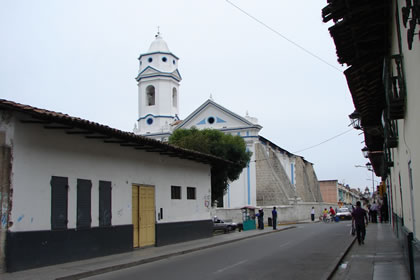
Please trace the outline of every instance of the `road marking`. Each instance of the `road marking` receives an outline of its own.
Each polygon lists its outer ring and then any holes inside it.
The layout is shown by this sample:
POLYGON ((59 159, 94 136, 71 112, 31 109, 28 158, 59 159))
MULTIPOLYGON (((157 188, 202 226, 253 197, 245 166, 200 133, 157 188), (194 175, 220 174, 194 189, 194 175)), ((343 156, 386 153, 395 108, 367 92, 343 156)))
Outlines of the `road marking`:
POLYGON ((249 260, 245 260, 241 261, 237 263, 231 265, 218 270, 214 272, 214 274, 221 273, 225 271, 240 265, 248 261, 249 260))

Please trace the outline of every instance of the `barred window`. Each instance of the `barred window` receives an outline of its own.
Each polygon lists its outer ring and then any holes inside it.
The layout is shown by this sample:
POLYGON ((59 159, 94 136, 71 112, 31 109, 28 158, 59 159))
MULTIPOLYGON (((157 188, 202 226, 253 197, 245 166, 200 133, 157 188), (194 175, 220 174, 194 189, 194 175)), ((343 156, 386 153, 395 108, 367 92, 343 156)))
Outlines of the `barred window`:
POLYGON ((181 187, 179 186, 171 186, 171 199, 181 199, 181 187))
POLYGON ((187 199, 194 200, 196 199, 196 188, 194 187, 187 187, 187 199))

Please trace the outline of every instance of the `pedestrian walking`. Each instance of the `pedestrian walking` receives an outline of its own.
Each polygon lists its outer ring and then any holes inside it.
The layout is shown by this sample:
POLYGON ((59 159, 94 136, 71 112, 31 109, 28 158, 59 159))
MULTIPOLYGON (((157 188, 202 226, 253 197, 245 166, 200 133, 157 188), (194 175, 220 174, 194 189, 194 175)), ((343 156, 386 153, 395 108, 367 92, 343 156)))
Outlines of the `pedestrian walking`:
POLYGON ((276 230, 277 224, 277 214, 276 207, 273 207, 272 214, 273 230, 276 230))
POLYGON ((315 219, 315 211, 314 207, 312 207, 311 212, 311 220, 314 221, 315 219))
POLYGON ((379 208, 379 207, 375 200, 372 205, 370 209, 372 213, 372 223, 377 223, 377 216, 379 208))
POLYGON ((356 205, 356 209, 353 210, 352 215, 352 226, 356 228, 357 238, 359 245, 364 244, 364 242, 366 234, 366 229, 365 227, 368 223, 368 218, 366 210, 364 210, 361 206, 361 202, 357 200, 356 205))

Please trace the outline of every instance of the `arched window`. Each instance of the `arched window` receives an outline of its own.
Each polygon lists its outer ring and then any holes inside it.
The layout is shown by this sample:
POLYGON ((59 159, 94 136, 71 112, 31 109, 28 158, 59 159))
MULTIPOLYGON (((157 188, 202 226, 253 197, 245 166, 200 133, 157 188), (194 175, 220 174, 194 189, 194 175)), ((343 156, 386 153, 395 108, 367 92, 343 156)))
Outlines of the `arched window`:
POLYGON ((147 106, 150 106, 155 105, 155 90, 154 86, 150 85, 146 88, 146 102, 147 106))
POLYGON ((177 107, 177 89, 174 87, 172 91, 172 95, 173 107, 177 107))

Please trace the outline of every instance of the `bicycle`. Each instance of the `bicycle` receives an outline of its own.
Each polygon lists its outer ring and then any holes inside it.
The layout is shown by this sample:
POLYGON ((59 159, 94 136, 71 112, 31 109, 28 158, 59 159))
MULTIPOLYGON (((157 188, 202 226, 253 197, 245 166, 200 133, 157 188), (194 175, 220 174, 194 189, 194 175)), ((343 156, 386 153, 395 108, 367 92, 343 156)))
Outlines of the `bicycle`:
POLYGON ((326 214, 328 215, 324 215, 323 218, 323 222, 326 223, 334 222, 334 217, 330 216, 332 215, 326 214))

